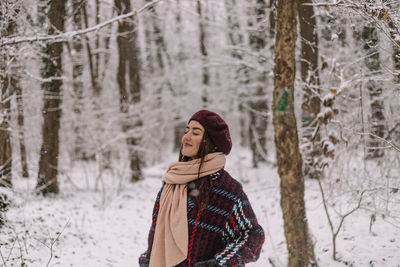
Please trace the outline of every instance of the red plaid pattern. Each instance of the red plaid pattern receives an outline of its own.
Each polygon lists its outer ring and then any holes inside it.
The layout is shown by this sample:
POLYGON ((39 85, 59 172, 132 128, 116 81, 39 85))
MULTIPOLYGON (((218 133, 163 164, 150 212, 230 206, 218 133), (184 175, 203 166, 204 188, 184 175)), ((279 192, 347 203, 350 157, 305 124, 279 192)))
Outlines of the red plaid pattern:
MULTIPOLYGON (((245 263, 256 261, 258 259, 264 239, 264 232, 262 228, 258 223, 247 197, 242 188, 241 184, 230 176, 224 169, 205 179, 212 179, 212 192, 210 196, 210 201, 206 209, 201 212, 196 202, 188 195, 188 223, 189 235, 188 258, 175 267, 192 267, 197 262, 215 258, 220 266, 229 267, 245 266, 245 263)), ((156 200, 153 212, 153 220, 149 234, 147 251, 140 256, 139 261, 140 267, 148 267, 158 212, 159 203, 162 187, 156 200)))

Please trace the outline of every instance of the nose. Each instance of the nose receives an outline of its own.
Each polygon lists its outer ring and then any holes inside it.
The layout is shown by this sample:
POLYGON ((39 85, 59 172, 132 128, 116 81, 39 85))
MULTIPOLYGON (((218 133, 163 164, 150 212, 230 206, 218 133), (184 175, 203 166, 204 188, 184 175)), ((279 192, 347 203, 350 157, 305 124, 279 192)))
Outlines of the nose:
POLYGON ((189 140, 190 140, 191 134, 190 136, 190 132, 188 132, 184 134, 182 138, 182 141, 189 140))

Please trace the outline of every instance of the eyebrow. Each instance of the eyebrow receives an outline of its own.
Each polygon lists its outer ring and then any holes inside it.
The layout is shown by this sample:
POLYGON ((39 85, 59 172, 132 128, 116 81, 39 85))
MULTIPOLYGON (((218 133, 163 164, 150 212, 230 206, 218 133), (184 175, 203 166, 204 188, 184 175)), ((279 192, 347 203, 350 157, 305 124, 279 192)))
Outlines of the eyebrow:
MULTIPOLYGON (((197 127, 193 127, 192 129, 194 130, 198 130, 203 131, 202 129, 197 127)), ((188 126, 186 126, 186 129, 190 129, 190 127, 188 126)))

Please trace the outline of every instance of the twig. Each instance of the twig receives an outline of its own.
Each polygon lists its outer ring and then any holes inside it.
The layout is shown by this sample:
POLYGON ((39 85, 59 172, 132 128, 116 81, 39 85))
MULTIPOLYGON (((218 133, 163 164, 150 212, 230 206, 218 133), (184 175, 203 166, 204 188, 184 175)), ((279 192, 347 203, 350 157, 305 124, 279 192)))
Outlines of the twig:
POLYGON ((376 138, 377 139, 386 143, 392 148, 399 152, 400 152, 400 148, 398 145, 394 144, 392 140, 388 140, 384 137, 381 137, 369 132, 365 133, 366 132, 359 132, 343 126, 339 121, 331 121, 336 124, 342 129, 344 129, 354 133, 362 136, 369 135, 376 138))
POLYGON ((85 29, 74 31, 53 35, 39 35, 28 37, 22 37, 2 38, 0 42, 0 47, 5 46, 14 45, 27 42, 34 42, 45 41, 58 42, 63 41, 74 38, 74 37, 86 34, 91 32, 100 30, 108 25, 113 23, 119 21, 135 16, 141 13, 147 9, 151 8, 163 0, 156 0, 152 2, 145 5, 141 8, 137 10, 132 11, 126 14, 121 15, 96 25, 85 29))
POLYGON ((16 241, 16 239, 15 239, 12 246, 8 256, 7 258, 7 262, 8 261, 14 248, 16 241))
POLYGON ((270 264, 274 267, 276 267, 276 266, 273 260, 269 257, 268 260, 270 264))
POLYGON ((52 241, 51 240, 50 249, 50 257, 46 266, 47 267, 48 267, 53 256, 53 246, 55 243, 59 238, 65 229, 66 227, 69 223, 70 219, 69 218, 67 222, 64 226, 61 232, 59 232, 56 238, 52 241))
POLYGON ((353 213, 361 207, 361 204, 364 193, 368 191, 373 191, 378 189, 367 189, 362 191, 359 198, 357 206, 355 207, 344 215, 340 215, 341 217, 339 225, 335 231, 334 226, 332 222, 331 217, 328 210, 327 203, 324 191, 321 182, 321 181, 318 177, 318 183, 320 190, 322 198, 324 209, 327 216, 328 222, 331 229, 332 236, 333 254, 333 258, 335 261, 339 261, 338 260, 336 256, 336 239, 340 231, 344 221, 346 217, 347 217, 353 213))
POLYGON ((1 246, 0 249, 0 255, 4 265, 4 267, 7 267, 6 262, 3 256, 1 250, 1 246))

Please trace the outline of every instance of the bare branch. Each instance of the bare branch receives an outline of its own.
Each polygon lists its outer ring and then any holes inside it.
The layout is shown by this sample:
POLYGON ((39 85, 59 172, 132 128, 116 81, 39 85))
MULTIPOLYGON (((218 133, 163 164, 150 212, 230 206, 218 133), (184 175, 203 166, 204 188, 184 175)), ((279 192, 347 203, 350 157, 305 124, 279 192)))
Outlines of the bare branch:
POLYGON ((75 37, 89 33, 95 31, 97 31, 113 23, 132 17, 136 16, 146 10, 154 6, 164 0, 156 0, 145 5, 141 8, 137 10, 132 11, 126 14, 121 15, 96 25, 92 27, 88 27, 88 28, 76 31, 67 32, 55 35, 39 35, 28 37, 23 37, 1 38, 0 41, 0 46, 7 46, 14 45, 27 42, 42 42, 46 41, 53 42, 67 41, 75 37))
POLYGON ((4 267, 6 267, 7 266, 4 258, 1 251, 1 247, 0 249, 0 254, 2 261, 4 265, 4 267))

